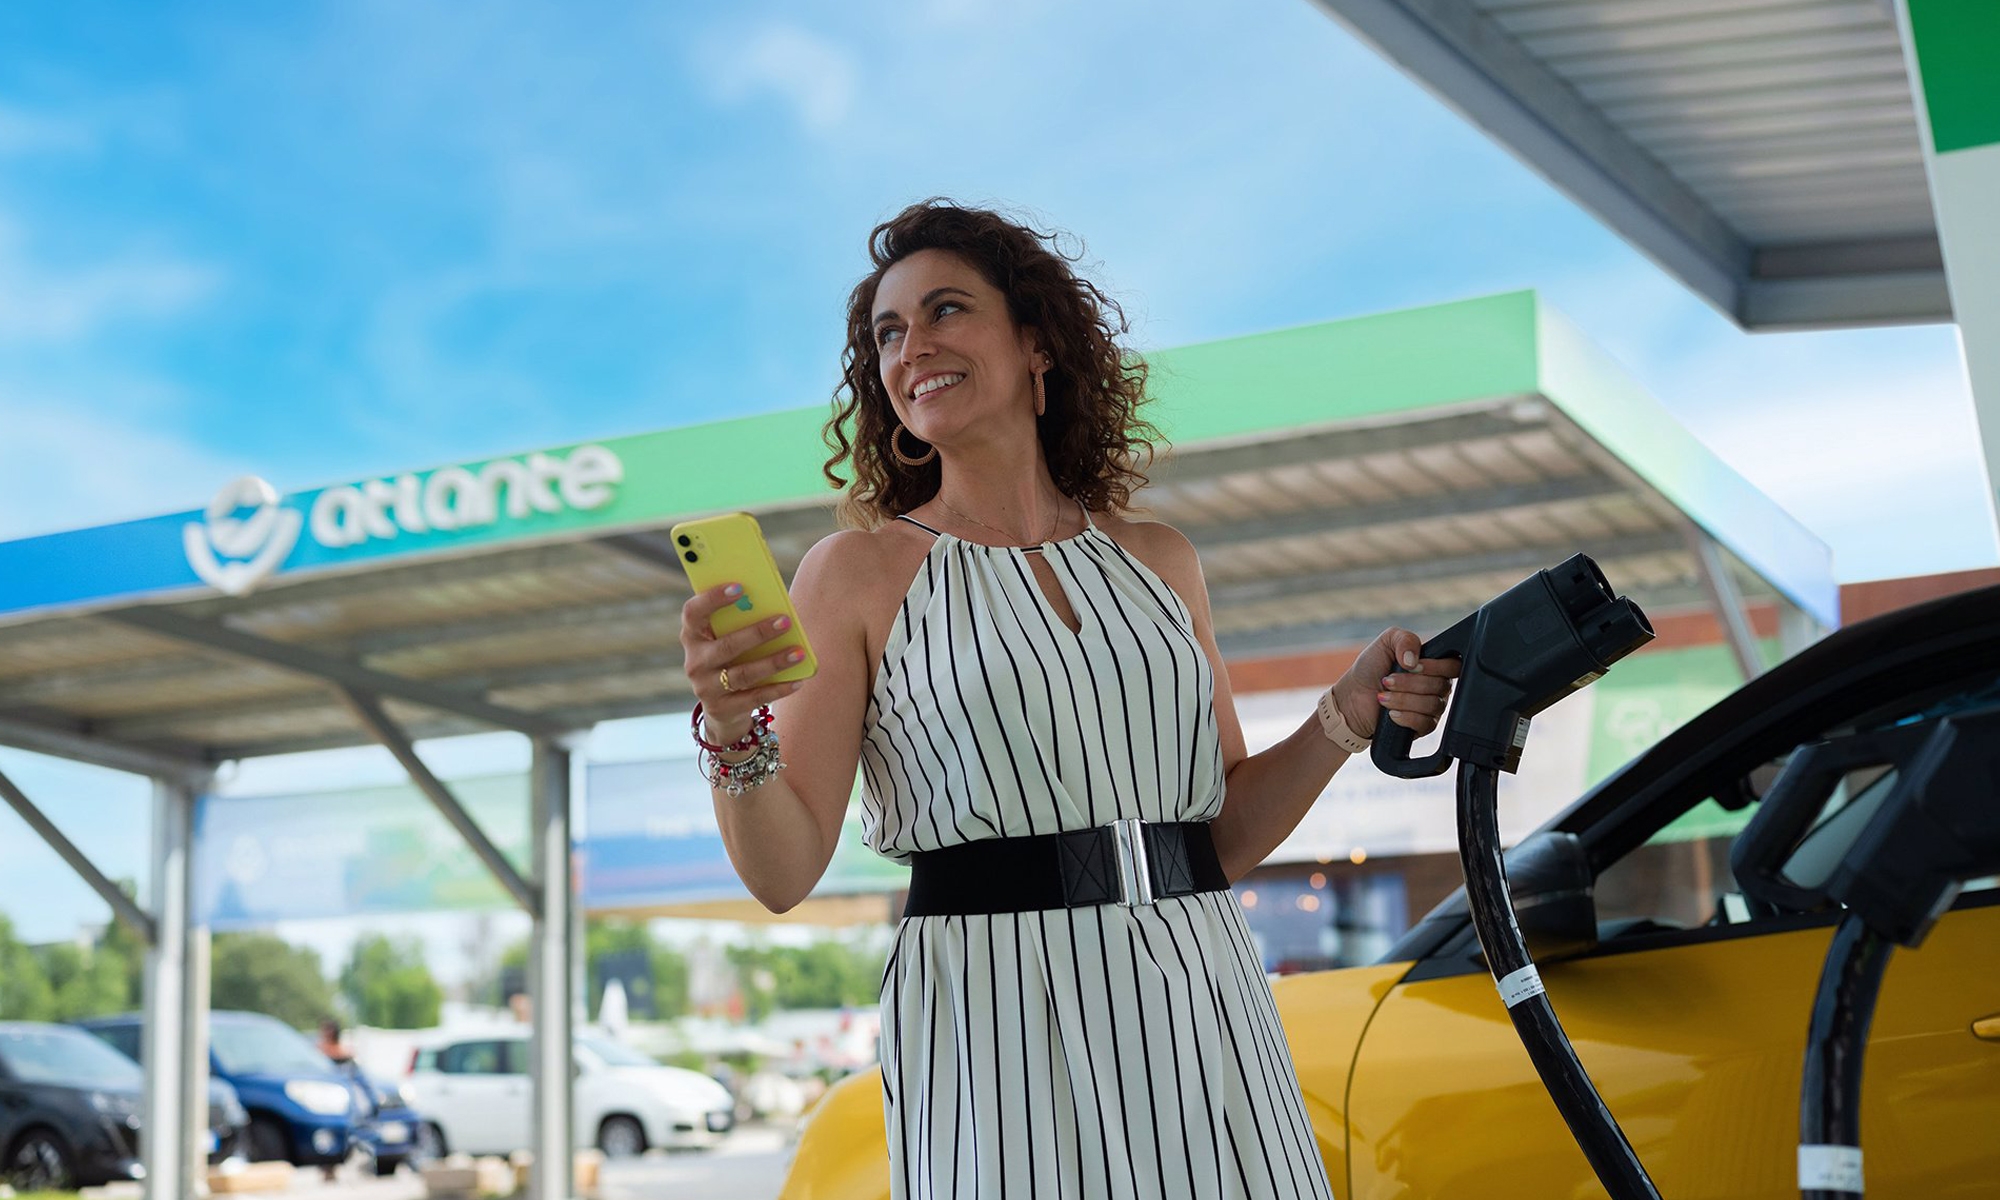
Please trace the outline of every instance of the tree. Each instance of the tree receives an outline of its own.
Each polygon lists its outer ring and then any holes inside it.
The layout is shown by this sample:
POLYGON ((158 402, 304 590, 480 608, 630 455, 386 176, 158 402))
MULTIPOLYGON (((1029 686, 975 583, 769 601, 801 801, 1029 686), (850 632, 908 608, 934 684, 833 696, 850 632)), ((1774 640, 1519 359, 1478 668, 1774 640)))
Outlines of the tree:
POLYGON ((43 966, 34 950, 16 938, 11 920, 0 914, 0 1019, 37 1021, 51 1019, 54 1011, 54 992, 43 966))
MULTIPOLYGON (((655 941, 644 924, 617 918, 589 918, 586 923, 585 940, 586 992, 588 999, 588 1019, 596 1020, 600 1011, 603 974, 599 966, 606 957, 641 952, 646 953, 651 971, 655 1015, 662 1020, 684 1015, 689 1009, 690 970, 686 958, 678 950, 655 941)), ((503 950, 493 975, 479 981, 472 989, 474 997, 494 1003, 504 1002, 505 981, 511 978, 525 981, 529 955, 529 942, 521 939, 503 950)))
POLYGON ((319 956, 309 948, 293 946, 273 935, 262 933, 219 933, 213 937, 211 956, 211 1006, 217 1010, 244 1010, 265 1013, 301 1030, 313 1027, 332 1010, 333 991, 322 972, 319 956))
POLYGON ((678 951, 655 941, 645 925, 614 918, 592 918, 587 922, 585 942, 587 995, 590 1019, 596 1019, 599 1013, 603 983, 602 961, 613 955, 644 954, 650 968, 653 1008, 658 1019, 670 1019, 684 1014, 688 1009, 689 971, 686 959, 678 951))
POLYGON ((415 939, 391 939, 378 933, 357 941, 340 978, 340 988, 357 1023, 385 1028, 409 1029, 430 1028, 438 1023, 443 993, 425 962, 421 942, 415 939))
MULTIPOLYGON (((138 1008, 143 1002, 147 946, 138 934, 114 918, 108 921, 97 942, 97 952, 110 956, 122 969, 124 980, 123 999, 110 1012, 125 1012, 138 1008)), ((116 884, 129 898, 136 897, 136 884, 128 879, 120 879, 116 884)))
MULTIPOLYGON (((102 934, 89 946, 66 941, 32 948, 17 939, 10 920, 0 915, 0 1019, 67 1021, 137 1009, 143 993, 144 944, 115 920, 108 922, 102 934)), ((128 880, 119 884, 129 896, 135 890, 128 880)))
POLYGON ((101 939, 95 946, 86 948, 70 943, 60 943, 41 949, 40 958, 52 991, 51 1020, 68 1021, 126 1011, 135 1006, 135 998, 131 995, 125 960, 116 946, 107 946, 101 939))
POLYGON ((801 947, 733 947, 726 952, 731 962, 736 966, 748 1016, 757 1021, 776 1009, 851 1007, 874 1005, 879 998, 880 979, 886 960, 886 951, 871 948, 864 943, 826 939, 801 947))

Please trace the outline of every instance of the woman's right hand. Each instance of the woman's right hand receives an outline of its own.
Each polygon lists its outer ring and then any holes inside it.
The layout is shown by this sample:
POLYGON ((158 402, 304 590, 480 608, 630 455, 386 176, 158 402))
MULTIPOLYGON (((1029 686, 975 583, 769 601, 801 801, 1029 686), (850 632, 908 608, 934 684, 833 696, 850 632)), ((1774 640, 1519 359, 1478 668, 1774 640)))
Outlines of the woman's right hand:
POLYGON ((713 631, 711 615, 734 603, 742 590, 734 583, 694 594, 684 606, 681 638, 684 654, 684 669, 694 695, 702 705, 706 739, 719 745, 734 742, 749 732, 755 710, 797 690, 799 682, 764 683, 772 675, 803 660, 803 653, 794 646, 764 657, 738 663, 739 658, 757 646, 766 643, 790 627, 790 618, 782 614, 718 637, 713 631), (729 689, 722 687, 722 671, 728 669, 729 689))

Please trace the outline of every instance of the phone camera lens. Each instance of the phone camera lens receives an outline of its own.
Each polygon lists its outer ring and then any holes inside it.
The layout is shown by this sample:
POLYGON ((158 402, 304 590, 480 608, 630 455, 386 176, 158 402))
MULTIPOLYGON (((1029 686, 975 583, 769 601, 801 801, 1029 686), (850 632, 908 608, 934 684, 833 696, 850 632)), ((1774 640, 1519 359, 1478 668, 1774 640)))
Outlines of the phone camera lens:
POLYGON ((690 550, 684 553, 685 560, 690 563, 694 563, 698 561, 698 557, 696 553, 690 550))
POLYGON ((677 539, 678 544, 683 547, 689 547, 692 543, 689 535, 680 535, 677 539))

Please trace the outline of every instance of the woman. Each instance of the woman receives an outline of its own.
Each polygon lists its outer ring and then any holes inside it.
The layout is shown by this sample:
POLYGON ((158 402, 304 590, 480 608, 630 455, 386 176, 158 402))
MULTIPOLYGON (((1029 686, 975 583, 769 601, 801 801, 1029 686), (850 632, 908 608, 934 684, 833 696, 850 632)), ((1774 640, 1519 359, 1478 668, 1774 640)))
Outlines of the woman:
POLYGON ((687 603, 682 637, 724 841, 745 884, 773 912, 798 904, 826 870, 858 766, 870 844, 913 867, 910 899, 883 981, 883 1076, 894 1196, 1330 1196, 1266 980, 1228 881, 1248 872, 1287 836, 1349 755, 1365 748, 1381 711, 1422 734, 1436 725, 1455 664, 1417 660, 1418 636, 1386 630, 1286 741, 1251 757, 1235 715, 1195 550, 1174 528, 1125 516, 1153 430, 1137 417, 1147 369, 1117 345, 1123 314, 1036 233, 993 213, 928 200, 876 228, 870 242, 874 271, 853 290, 827 476, 844 463, 856 474, 840 505, 845 529, 813 547, 797 572, 793 598, 819 658, 819 673, 801 684, 765 684, 787 658, 735 661, 781 628, 775 622, 715 639, 708 616, 734 597, 722 588, 687 603), (783 718, 782 748, 757 710, 774 702, 783 718))

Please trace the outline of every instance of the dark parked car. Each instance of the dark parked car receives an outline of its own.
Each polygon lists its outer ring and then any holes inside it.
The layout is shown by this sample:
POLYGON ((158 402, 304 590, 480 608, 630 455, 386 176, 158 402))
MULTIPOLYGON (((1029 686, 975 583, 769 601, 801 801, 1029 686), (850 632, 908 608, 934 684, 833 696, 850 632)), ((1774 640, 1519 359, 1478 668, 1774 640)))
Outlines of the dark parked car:
MULTIPOLYGON (((210 1073, 235 1087, 250 1118, 244 1153, 253 1161, 288 1161, 304 1167, 342 1163, 352 1150, 361 1101, 351 1081, 328 1060, 309 1038, 272 1017, 253 1013, 217 1011, 210 1016, 210 1073)), ((129 1055, 138 1053, 142 1022, 138 1013, 83 1021, 78 1024, 129 1055)))
MULTIPOLYGON (((68 1026, 23 1022, 0 1023, 0 1180, 21 1191, 65 1190, 140 1177, 140 1133, 144 1075, 136 1062, 87 1034, 68 1026)), ((210 1091, 208 1150, 211 1163, 234 1152, 248 1117, 228 1084, 214 1080, 210 1091)))

